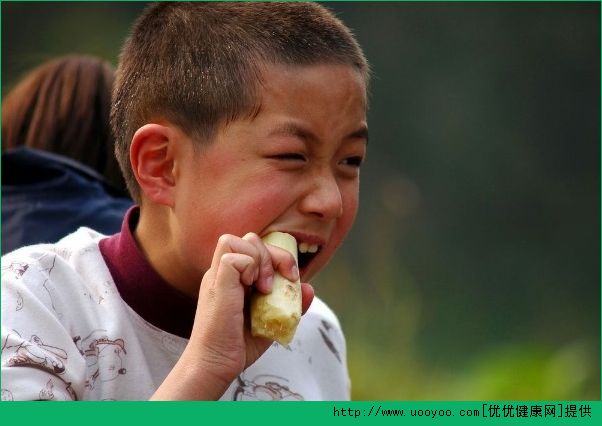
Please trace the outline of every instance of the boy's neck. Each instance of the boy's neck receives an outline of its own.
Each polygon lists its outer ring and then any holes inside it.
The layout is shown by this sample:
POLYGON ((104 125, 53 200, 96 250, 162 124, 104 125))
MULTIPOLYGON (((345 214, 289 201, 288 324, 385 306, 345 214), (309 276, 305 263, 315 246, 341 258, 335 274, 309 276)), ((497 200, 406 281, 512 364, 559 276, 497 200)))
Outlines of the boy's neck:
POLYGON ((197 301, 173 287, 162 278, 146 259, 135 240, 133 232, 137 225, 139 216, 139 207, 132 207, 126 214, 122 223, 121 232, 103 239, 99 243, 99 248, 121 297, 134 311, 148 322, 161 329, 184 338, 189 338, 195 316, 197 301))
POLYGON ((146 206, 141 208, 139 220, 136 227, 132 232, 138 246, 147 260, 162 278, 170 285, 179 291, 187 295, 196 299, 198 295, 201 279, 200 277, 197 285, 190 285, 189 274, 186 273, 187 268, 178 261, 179 257, 173 243, 173 237, 168 230, 169 213, 168 209, 161 206, 146 206))

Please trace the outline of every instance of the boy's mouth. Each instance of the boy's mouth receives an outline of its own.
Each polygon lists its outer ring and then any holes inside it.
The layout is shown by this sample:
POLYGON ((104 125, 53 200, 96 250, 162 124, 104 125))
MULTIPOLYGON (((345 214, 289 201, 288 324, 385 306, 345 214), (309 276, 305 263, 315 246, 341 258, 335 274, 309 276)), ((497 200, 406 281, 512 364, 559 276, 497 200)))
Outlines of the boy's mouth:
POLYGON ((303 242, 298 243, 298 264, 301 275, 303 274, 312 260, 316 257, 320 250, 320 245, 303 242))
POLYGON ((290 234, 294 237, 297 243, 297 261, 301 280, 307 279, 307 273, 309 270, 313 261, 319 256, 323 248, 327 246, 328 237, 320 235, 317 233, 312 233, 286 229, 278 230, 278 231, 290 234))

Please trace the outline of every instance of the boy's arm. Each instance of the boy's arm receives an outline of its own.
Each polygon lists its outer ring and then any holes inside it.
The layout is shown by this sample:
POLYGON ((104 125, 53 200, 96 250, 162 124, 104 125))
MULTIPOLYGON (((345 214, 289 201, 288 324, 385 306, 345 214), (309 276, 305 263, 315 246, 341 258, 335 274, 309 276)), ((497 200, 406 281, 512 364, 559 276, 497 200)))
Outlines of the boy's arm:
MULTIPOLYGON (((274 268, 291 281, 298 279, 298 272, 293 256, 286 251, 270 245, 266 246, 256 234, 248 234, 242 238, 226 234, 219 239, 211 266, 203 278, 200 290, 196 316, 190 340, 178 362, 151 398, 159 400, 218 400, 229 386, 244 369, 253 363, 268 349, 272 342, 268 339, 252 336, 245 311, 245 302, 252 286, 262 293, 270 293, 274 268)), ((308 307, 314 295, 310 285, 302 285, 304 312, 308 307)))

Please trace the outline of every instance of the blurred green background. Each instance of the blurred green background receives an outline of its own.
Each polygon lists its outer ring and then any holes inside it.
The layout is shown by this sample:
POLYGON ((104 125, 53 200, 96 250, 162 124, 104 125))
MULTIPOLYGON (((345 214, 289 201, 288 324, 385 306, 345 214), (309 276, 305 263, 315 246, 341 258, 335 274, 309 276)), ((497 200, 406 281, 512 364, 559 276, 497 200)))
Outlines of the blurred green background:
MULTIPOLYGON (((347 335, 349 365, 355 399, 408 400, 549 399, 600 399, 600 3, 404 3, 336 2, 327 4, 353 29, 373 66, 369 121, 371 136, 368 159, 362 171, 362 203, 356 226, 339 254, 314 282, 317 292, 337 312, 347 335)), ((104 57, 115 64, 122 40, 144 3, 99 2, 87 3, 2 3, 2 94, 30 68, 54 56, 70 53, 87 53, 104 57)))

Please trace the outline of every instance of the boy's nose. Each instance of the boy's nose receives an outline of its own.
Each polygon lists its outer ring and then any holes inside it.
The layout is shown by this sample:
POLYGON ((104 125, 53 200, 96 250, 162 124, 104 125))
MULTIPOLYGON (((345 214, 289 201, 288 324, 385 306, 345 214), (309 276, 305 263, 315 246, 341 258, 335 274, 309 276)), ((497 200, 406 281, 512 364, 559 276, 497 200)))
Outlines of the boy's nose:
POLYGON ((339 217, 343 214, 343 203, 341 191, 337 182, 336 178, 329 173, 324 173, 314 177, 311 181, 310 187, 300 203, 300 208, 302 212, 325 220, 335 219, 339 217))

